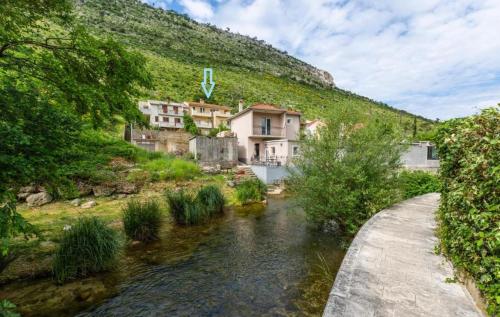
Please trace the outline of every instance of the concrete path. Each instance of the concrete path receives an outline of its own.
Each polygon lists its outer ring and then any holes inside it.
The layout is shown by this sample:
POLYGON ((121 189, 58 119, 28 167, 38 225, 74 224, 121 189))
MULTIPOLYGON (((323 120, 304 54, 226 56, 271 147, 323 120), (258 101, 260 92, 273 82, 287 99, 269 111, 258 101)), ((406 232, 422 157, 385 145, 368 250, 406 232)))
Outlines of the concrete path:
POLYGON ((363 317, 378 316, 434 316, 439 317, 454 316, 482 316, 466 289, 458 283, 445 283, 446 278, 453 278, 452 266, 443 257, 434 254, 434 247, 437 242, 434 231, 436 226, 434 217, 438 206, 439 194, 428 194, 405 201, 377 214, 364 225, 355 238, 349 249, 338 273, 326 307, 323 316, 363 317))

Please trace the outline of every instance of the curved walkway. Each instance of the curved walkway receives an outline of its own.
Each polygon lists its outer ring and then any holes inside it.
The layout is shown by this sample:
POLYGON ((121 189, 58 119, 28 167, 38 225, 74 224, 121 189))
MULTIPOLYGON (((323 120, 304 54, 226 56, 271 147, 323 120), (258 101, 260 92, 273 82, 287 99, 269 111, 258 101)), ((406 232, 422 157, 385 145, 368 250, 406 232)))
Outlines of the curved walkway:
POLYGON ((445 283, 446 278, 453 278, 452 266, 442 256, 434 254, 434 247, 437 242, 434 231, 436 226, 434 217, 438 206, 439 194, 428 194, 408 200, 382 211, 370 219, 360 230, 347 252, 337 276, 323 315, 324 317, 337 316, 349 317, 394 316, 434 316, 438 317, 455 316, 482 316, 466 289, 458 283, 445 283))

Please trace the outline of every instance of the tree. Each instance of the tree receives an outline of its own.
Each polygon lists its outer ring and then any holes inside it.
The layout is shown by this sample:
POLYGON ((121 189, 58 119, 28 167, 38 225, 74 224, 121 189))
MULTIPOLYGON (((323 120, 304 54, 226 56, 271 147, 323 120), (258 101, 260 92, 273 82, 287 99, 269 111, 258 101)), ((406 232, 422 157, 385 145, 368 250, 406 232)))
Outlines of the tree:
POLYGON ((358 121, 359 117, 350 111, 342 111, 326 120, 326 125, 319 129, 319 134, 305 139, 301 146, 301 156, 295 163, 297 170, 293 172, 290 181, 292 190, 296 195, 299 205, 304 208, 310 220, 321 225, 334 220, 343 232, 349 234, 354 234, 364 222, 381 209, 394 202, 397 194, 396 185, 396 175, 402 150, 399 134, 395 131, 394 127, 377 119, 362 123, 358 121))
POLYGON ((184 127, 185 130, 193 135, 199 135, 200 133, 200 132, 193 119, 189 114, 185 113, 183 117, 184 127))
POLYGON ((40 87, 40 92, 55 99, 57 103, 74 111, 95 126, 103 125, 107 120, 113 120, 113 116, 117 114, 131 122, 143 120, 133 98, 137 93, 140 86, 150 87, 151 79, 145 67, 145 60, 142 55, 128 51, 112 39, 101 40, 91 35, 75 21, 71 0, 4 0, 0 6, 2 12, 0 34, 0 77, 5 82, 16 82, 19 89, 23 89, 26 85, 40 87))
POLYGON ((72 9, 73 0, 3 0, 0 4, 0 89, 0 179, 0 217, 1 261, 4 265, 10 254, 10 242, 12 238, 21 235, 29 236, 36 233, 36 229, 24 220, 16 210, 14 193, 17 187, 29 182, 49 183, 58 179, 58 166, 65 164, 71 155, 71 148, 78 143, 83 126, 101 127, 115 121, 115 115, 119 115, 131 122, 144 120, 136 106, 134 99, 140 86, 149 87, 151 82, 150 75, 146 70, 144 57, 137 53, 128 51, 111 39, 102 40, 91 35, 76 22, 72 9))

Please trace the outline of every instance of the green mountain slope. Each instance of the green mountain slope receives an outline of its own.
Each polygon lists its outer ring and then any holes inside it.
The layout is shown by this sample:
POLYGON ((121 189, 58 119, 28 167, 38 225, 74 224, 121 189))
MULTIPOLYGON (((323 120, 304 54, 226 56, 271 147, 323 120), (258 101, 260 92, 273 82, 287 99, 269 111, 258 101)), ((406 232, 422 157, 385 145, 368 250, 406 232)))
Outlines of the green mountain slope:
MULTIPOLYGON (((143 91, 143 98, 165 99, 169 98, 176 101, 204 99, 200 84, 202 80, 204 67, 214 68, 215 91, 209 101, 235 107, 240 99, 244 99, 246 103, 265 102, 294 107, 304 112, 307 118, 321 117, 325 113, 340 104, 365 111, 370 114, 378 114, 401 123, 407 133, 413 132, 414 115, 334 87, 333 79, 329 74, 286 54, 259 40, 221 30, 213 26, 201 24, 175 12, 153 8, 136 0, 81 0, 76 4, 81 21, 95 33, 101 36, 111 36, 133 49, 139 50, 147 57, 149 67, 154 78, 155 91, 143 91)), ((426 130, 433 124, 428 120, 418 116, 417 125, 419 130, 426 130)))

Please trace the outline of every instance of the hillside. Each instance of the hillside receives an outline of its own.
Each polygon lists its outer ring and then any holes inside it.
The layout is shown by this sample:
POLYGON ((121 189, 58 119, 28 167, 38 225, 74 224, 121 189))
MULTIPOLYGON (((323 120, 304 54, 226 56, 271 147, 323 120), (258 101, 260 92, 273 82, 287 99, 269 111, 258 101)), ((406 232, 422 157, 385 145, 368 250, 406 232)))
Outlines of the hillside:
MULTIPOLYGON (((125 44, 130 48, 141 51, 147 58, 149 68, 154 78, 155 89, 151 91, 143 91, 143 98, 183 100, 196 100, 203 97, 200 87, 204 67, 210 67, 214 69, 215 90, 209 102, 224 104, 235 108, 239 99, 244 99, 247 103, 262 102, 291 106, 303 111, 308 118, 320 117, 326 112, 341 104, 348 105, 371 114, 378 114, 400 123, 409 134, 413 129, 414 115, 402 111, 335 87, 333 79, 329 73, 322 71, 270 46, 263 41, 216 28, 211 25, 201 24, 184 15, 151 7, 136 0, 81 0, 76 3, 81 21, 99 36, 111 36, 125 44)), ((431 124, 430 120, 418 116, 418 130, 427 130, 431 124)))

